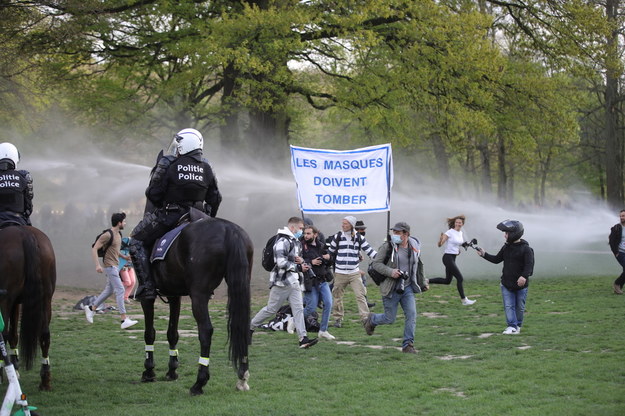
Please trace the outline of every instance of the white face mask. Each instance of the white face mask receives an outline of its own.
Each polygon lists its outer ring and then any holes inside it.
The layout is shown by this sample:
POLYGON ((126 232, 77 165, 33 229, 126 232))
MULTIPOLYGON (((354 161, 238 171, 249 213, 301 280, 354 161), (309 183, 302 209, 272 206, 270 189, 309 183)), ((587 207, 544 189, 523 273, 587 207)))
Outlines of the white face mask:
POLYGON ((392 235, 391 236, 391 241, 395 244, 400 244, 401 242, 401 236, 399 235, 394 234, 392 235))

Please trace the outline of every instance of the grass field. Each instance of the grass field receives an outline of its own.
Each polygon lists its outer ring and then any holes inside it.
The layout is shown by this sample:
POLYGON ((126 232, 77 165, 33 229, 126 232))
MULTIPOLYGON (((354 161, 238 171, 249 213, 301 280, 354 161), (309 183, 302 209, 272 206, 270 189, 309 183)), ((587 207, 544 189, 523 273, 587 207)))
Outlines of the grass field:
MULTIPOLYGON (((211 378, 203 396, 191 397, 188 392, 195 379, 199 346, 188 302, 182 307, 179 381, 164 382, 167 363, 166 306, 159 302, 156 353, 158 382, 145 384, 139 382, 143 366, 143 322, 130 330, 120 330, 118 314, 97 315, 93 326, 86 323, 83 313, 71 310, 85 291, 60 287, 55 295, 51 354, 53 392, 37 392, 38 370, 22 371, 21 386, 42 415, 334 415, 625 415, 624 323, 625 297, 612 294, 610 277, 533 279, 530 286, 523 334, 512 336, 500 335, 505 326, 499 283, 492 280, 469 280, 466 285, 467 296, 478 300, 474 306, 461 306, 454 286, 437 286, 417 299, 416 356, 400 353, 403 314, 394 325, 377 327, 374 336, 367 336, 357 320, 356 304, 350 291, 346 301, 347 315, 343 329, 330 328, 337 341, 322 340, 309 350, 298 350, 296 336, 281 332, 256 331, 250 353, 250 392, 235 392, 236 377, 227 359, 225 300, 211 301, 211 317, 216 328, 211 357, 211 378)), ((382 312, 378 288, 370 287, 370 300, 378 302, 373 312, 382 312)), ((267 302, 265 293, 253 298, 253 314, 267 302)), ((139 304, 131 306, 129 313, 142 321, 139 304)))

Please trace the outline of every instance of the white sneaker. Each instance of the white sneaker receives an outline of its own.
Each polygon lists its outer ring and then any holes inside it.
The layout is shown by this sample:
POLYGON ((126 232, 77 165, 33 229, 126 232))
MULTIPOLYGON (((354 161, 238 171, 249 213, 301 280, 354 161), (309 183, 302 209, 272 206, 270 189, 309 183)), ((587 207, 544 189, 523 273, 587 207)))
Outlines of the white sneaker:
POLYGON ((90 309, 88 305, 84 305, 83 308, 87 322, 92 324, 93 322, 93 318, 95 314, 95 312, 90 309))
POLYGON ((295 326, 294 319, 295 318, 292 317, 288 318, 287 327, 287 331, 289 334, 293 334, 295 331, 295 326))
POLYGON ((330 340, 334 340, 335 338, 336 337, 332 335, 327 331, 319 331, 318 335, 319 335, 320 338, 324 338, 330 340))
POLYGON ((521 330, 521 327, 518 327, 517 325, 516 329, 516 333, 514 334, 520 334, 521 330))
POLYGON ((137 320, 133 320, 129 318, 126 318, 121 324, 121 329, 126 329, 133 326, 139 322, 137 320))
POLYGON ((519 333, 516 327, 514 327, 508 326, 502 333, 502 334, 509 335, 513 334, 517 334, 519 333))
POLYGON ((475 300, 471 300, 467 298, 463 298, 462 301, 462 305, 471 305, 475 303, 477 301, 475 300))

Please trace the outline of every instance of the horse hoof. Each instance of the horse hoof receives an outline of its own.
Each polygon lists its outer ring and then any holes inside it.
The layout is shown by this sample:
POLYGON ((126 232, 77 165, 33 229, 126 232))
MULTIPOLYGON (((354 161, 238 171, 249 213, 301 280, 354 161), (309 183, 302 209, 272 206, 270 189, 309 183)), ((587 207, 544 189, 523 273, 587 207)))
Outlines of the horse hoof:
POLYGON ((52 389, 50 385, 48 384, 40 384, 39 387, 39 391, 52 391, 52 389))
POLYGON ((173 381, 177 380, 179 376, 178 375, 177 373, 172 374, 168 373, 166 375, 166 380, 169 381, 173 381))
POLYGON ((148 382, 154 382, 156 381, 156 377, 154 376, 149 376, 143 375, 141 379, 141 382, 147 383, 148 382))
POLYGON ((190 390, 190 394, 193 396, 198 396, 203 394, 203 389, 201 388, 192 387, 190 390))
POLYGON ((243 380, 239 380, 236 384, 236 390, 241 391, 249 391, 250 389, 250 388, 247 382, 243 380))

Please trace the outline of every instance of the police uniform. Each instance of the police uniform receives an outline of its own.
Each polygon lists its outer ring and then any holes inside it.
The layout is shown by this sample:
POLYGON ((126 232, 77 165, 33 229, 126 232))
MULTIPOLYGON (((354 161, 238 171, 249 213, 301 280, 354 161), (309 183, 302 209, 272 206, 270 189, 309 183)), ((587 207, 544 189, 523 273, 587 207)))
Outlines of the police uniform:
POLYGON ((206 159, 202 158, 202 151, 198 149, 177 157, 169 155, 160 158, 153 171, 149 186, 146 191, 147 202, 153 205, 155 209, 151 211, 147 210, 143 219, 133 230, 130 250, 137 277, 143 277, 147 286, 153 284, 149 278, 149 251, 157 239, 177 225, 181 217, 193 207, 202 210, 212 217, 215 217, 222 199, 211 167, 206 159))
POLYGON ((7 159, 3 159, 0 163, 0 223, 10 222, 25 225, 32 225, 29 218, 32 212, 33 206, 32 202, 33 198, 33 183, 32 178, 29 172, 25 170, 15 170, 12 162, 7 159))

